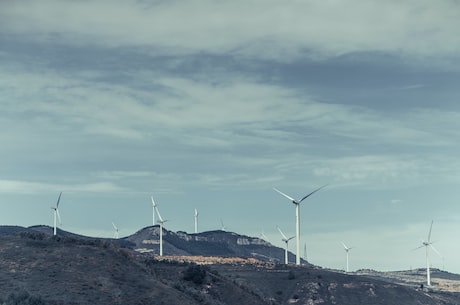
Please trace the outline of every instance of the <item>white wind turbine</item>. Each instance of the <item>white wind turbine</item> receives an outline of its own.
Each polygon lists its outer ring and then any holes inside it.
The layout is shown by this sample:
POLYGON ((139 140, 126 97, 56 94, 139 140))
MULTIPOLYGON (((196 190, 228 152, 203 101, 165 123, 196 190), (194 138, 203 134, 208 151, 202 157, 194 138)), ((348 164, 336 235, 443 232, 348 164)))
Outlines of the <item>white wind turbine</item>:
POLYGON ((197 209, 195 208, 194 218, 195 224, 195 233, 198 233, 198 214, 199 216, 197 209))
POLYGON ((155 206, 155 209, 157 213, 159 219, 160 229, 160 256, 163 256, 163 224, 168 220, 163 220, 163 219, 160 214, 157 206, 155 206))
POLYGON ((112 222, 113 227, 115 231, 114 234, 114 238, 117 239, 119 238, 119 231, 118 227, 113 223, 115 222, 112 222))
POLYGON ((221 219, 220 218, 221 226, 221 230, 223 231, 227 231, 227 228, 224 224, 223 220, 221 219))
POLYGON ((268 238, 267 237, 264 233, 264 229, 262 227, 262 232, 260 233, 259 238, 260 238, 268 242, 268 238))
POLYGON ((278 230, 282 236, 282 241, 285 242, 285 264, 287 265, 289 263, 288 258, 288 247, 289 241, 293 239, 296 236, 289 237, 291 238, 286 237, 286 235, 282 232, 280 228, 278 226, 278 230))
POLYGON ((156 223, 155 220, 155 212, 156 204, 153 198, 153 196, 151 196, 152 206, 152 224, 154 227, 156 223))
POLYGON ((55 207, 51 207, 52 210, 54 210, 54 225, 53 230, 54 228, 53 235, 56 236, 57 232, 57 220, 58 218, 60 225, 61 223, 61 219, 58 208, 59 206, 60 200, 62 193, 61 191, 59 196, 55 207))
POLYGON ((427 241, 423 241, 422 239, 422 245, 414 249, 415 250, 425 247, 426 249, 426 267, 427 281, 427 285, 430 286, 431 286, 430 275, 430 271, 429 252, 429 247, 430 247, 442 258, 441 254, 436 250, 432 244, 434 243, 432 242, 431 241, 431 233, 433 224, 433 220, 432 220, 429 231, 427 241))
POLYGON ((347 247, 342 241, 342 244, 346 253, 346 271, 348 274, 349 270, 349 251, 355 247, 347 247))
POLYGON ((288 199, 296 206, 296 258, 296 265, 300 265, 300 203, 307 198, 313 194, 326 186, 327 185, 323 185, 312 192, 305 196, 301 199, 297 200, 274 188, 274 190, 288 199))

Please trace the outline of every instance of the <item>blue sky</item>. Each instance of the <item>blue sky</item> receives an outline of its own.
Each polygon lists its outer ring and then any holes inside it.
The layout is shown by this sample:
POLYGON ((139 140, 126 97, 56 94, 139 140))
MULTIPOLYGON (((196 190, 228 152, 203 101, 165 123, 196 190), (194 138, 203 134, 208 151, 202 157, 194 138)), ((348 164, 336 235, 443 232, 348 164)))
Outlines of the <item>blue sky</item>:
POLYGON ((460 181, 460 111, 458 81, 460 74, 460 4, 456 1, 292 1, 288 4, 277 1, 130 1, 59 1, 0 1, 0 8, 0 169, 0 223, 26 226, 52 223, 52 206, 63 191, 60 209, 64 230, 95 236, 113 237, 112 221, 118 226, 123 237, 151 224, 151 194, 155 197, 169 230, 194 232, 194 208, 200 211, 200 231, 221 229, 220 219, 230 231, 258 237, 263 232, 271 243, 283 246, 277 225, 288 235, 294 234, 294 206, 273 190, 273 186, 298 199, 323 184, 329 185, 301 204, 301 237, 312 263, 325 267, 345 269, 345 253, 340 242, 356 247, 350 253, 350 269, 398 270, 424 266, 424 251, 413 251, 427 236, 430 223, 434 219, 432 238, 444 261, 432 253, 432 266, 460 273, 459 215, 460 181))

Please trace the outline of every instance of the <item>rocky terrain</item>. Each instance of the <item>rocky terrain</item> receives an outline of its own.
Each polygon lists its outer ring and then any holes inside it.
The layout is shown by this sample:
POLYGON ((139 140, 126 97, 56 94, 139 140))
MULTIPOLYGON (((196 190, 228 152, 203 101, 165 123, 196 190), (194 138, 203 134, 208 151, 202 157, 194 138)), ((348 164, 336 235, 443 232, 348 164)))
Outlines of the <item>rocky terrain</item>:
POLYGON ((283 250, 258 239, 222 231, 216 231, 194 234, 166 232, 164 237, 168 245, 165 249, 166 256, 160 257, 156 254, 155 236, 158 227, 148 227, 125 239, 118 240, 83 237, 61 230, 56 238, 51 235, 51 227, 35 226, 30 228, 12 227, 0 227, 0 304, 210 304, 222 305, 227 304, 369 304, 440 304, 451 305, 460 303, 460 295, 457 289, 460 282, 459 276, 437 271, 432 274, 433 288, 421 289, 416 284, 423 272, 398 272, 387 274, 365 269, 352 274, 322 269, 308 264, 301 266, 288 266, 277 263, 276 255, 264 255, 283 250), (448 281, 450 290, 437 288, 446 287, 441 281, 448 281))

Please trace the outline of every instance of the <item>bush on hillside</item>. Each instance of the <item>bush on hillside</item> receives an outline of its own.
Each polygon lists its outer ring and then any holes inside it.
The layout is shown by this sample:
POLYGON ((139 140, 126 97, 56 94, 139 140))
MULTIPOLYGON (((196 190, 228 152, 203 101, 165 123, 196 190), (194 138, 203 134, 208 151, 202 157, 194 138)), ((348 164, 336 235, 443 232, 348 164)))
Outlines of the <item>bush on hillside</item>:
POLYGON ((206 268, 200 265, 190 265, 184 272, 183 280, 190 281, 198 285, 203 284, 204 280, 206 276, 206 268))
POLYGON ((15 292, 10 293, 10 294, 5 301, 1 301, 1 305, 43 305, 47 304, 40 298, 42 297, 37 297, 30 295, 27 291, 22 289, 21 291, 15 292))

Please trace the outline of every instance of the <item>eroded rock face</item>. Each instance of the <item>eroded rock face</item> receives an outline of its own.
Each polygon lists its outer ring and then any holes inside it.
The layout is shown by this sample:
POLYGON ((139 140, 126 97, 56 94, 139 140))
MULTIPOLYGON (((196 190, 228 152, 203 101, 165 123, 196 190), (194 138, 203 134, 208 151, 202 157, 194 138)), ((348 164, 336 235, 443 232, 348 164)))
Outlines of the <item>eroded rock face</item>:
MULTIPOLYGON (((195 256, 199 255, 208 256, 229 256, 250 257, 269 262, 284 261, 284 249, 279 248, 274 246, 262 239, 220 230, 189 234, 183 231, 173 232, 163 228, 163 247, 165 251, 165 255, 191 255, 195 256)), ((127 241, 135 244, 134 249, 140 249, 144 252, 149 251, 157 254, 159 246, 160 229, 158 225, 145 228, 126 238, 127 241)))

